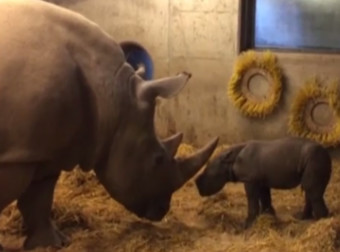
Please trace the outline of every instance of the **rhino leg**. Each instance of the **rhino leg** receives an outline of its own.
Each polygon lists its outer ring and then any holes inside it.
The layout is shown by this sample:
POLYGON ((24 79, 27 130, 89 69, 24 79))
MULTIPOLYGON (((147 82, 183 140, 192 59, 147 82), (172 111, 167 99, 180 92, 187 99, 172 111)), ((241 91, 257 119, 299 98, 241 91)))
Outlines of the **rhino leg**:
POLYGON ((260 206, 259 204, 261 192, 260 194, 260 187, 258 184, 254 183, 245 183, 244 185, 246 193, 247 200, 248 206, 248 214, 247 218, 245 222, 245 229, 249 228, 253 223, 256 219, 260 212, 260 206))
POLYGON ((271 195, 270 188, 266 187, 261 187, 260 189, 260 193, 261 213, 267 213, 265 214, 275 215, 275 210, 272 205, 271 195))
POLYGON ((39 247, 47 247, 49 246, 57 248, 61 248, 66 246, 69 244, 69 240, 56 228, 50 217, 53 200, 54 189, 60 174, 60 171, 50 174, 44 174, 43 176, 37 172, 34 179, 26 191, 21 196, 18 200, 18 207, 23 217, 24 223, 26 230, 27 237, 24 243, 24 249, 33 249, 39 247))
MULTIPOLYGON (((33 178, 36 166, 28 164, 0 164, 0 212, 8 205, 20 196, 24 192, 31 182, 33 178)), ((2 246, 0 246, 0 250, 2 250, 2 246)))

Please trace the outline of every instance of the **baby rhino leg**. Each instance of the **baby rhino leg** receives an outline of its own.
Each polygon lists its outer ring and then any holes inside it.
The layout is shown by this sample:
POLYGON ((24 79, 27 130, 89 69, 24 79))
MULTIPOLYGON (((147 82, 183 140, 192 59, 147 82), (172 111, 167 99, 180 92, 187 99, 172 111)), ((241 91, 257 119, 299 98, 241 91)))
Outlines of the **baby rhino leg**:
POLYGON ((245 224, 245 229, 249 228, 253 223, 259 214, 260 210, 259 206, 260 194, 261 194, 259 185, 255 183, 245 183, 244 185, 247 199, 248 207, 248 215, 245 224))
POLYGON ((324 200, 324 194, 330 178, 330 164, 320 166, 321 162, 309 162, 302 177, 301 185, 305 191, 306 203, 305 207, 307 216, 308 216, 310 209, 310 205, 314 216, 317 219, 323 218, 328 216, 329 212, 324 200))
POLYGON ((306 196, 310 198, 311 206, 312 204, 312 209, 314 214, 314 218, 317 219, 324 218, 328 216, 329 215, 329 211, 325 203, 323 196, 319 194, 314 194, 314 192, 309 192, 306 196))
POLYGON ((275 210, 272 204, 272 200, 270 192, 270 188, 268 187, 263 187, 265 186, 261 187, 260 192, 261 211, 261 213, 272 214, 270 215, 275 215, 275 210))
POLYGON ((272 205, 271 196, 270 188, 268 187, 261 187, 260 190, 260 195, 261 211, 259 212, 273 215, 275 215, 275 210, 272 205))

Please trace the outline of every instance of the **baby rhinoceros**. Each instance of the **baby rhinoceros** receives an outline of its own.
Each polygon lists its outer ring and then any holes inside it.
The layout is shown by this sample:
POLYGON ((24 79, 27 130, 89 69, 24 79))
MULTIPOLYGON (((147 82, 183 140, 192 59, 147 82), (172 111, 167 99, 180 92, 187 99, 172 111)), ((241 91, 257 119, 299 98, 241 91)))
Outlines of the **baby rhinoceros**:
POLYGON ((299 214, 299 218, 304 219, 320 219, 328 216, 329 212, 323 197, 331 175, 331 159, 327 150, 320 145, 314 142, 299 138, 287 137, 274 140, 267 140, 261 141, 255 140, 232 146, 217 156, 209 162, 203 173, 196 180, 196 185, 201 196, 209 196, 220 191, 227 182, 243 182, 248 202, 248 215, 245 224, 245 228, 250 227, 260 213, 276 214, 271 202, 271 197, 270 188, 279 189, 292 189, 300 184, 305 193, 305 204, 303 212, 299 214))

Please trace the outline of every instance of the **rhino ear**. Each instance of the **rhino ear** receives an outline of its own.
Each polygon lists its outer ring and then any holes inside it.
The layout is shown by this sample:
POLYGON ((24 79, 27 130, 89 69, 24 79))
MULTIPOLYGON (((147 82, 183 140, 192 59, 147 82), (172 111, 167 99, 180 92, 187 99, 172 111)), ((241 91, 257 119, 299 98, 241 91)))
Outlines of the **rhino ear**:
POLYGON ((164 98, 169 98, 174 96, 178 94, 186 84, 191 77, 191 73, 183 72, 173 77, 168 77, 149 81, 145 81, 139 85, 138 84, 137 95, 139 99, 148 101, 153 100, 158 96, 164 98))

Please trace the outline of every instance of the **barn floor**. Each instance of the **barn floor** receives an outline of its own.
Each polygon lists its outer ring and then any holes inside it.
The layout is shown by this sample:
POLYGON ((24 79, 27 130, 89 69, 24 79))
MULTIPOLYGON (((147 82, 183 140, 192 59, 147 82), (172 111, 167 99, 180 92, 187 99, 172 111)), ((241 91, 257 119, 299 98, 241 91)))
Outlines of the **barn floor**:
MULTIPOLYGON (((272 191, 273 203, 277 213, 277 218, 266 216, 261 216, 252 228, 246 231, 241 230, 246 216, 246 200, 242 184, 228 184, 222 192, 210 198, 200 198, 192 181, 176 193, 173 198, 171 210, 163 221, 159 223, 152 223, 138 219, 109 197, 104 190, 97 182, 92 173, 84 174, 77 170, 71 173, 64 173, 59 181, 56 191, 55 204, 53 213, 58 225, 72 240, 72 244, 68 247, 59 251, 138 251, 153 252, 164 251, 168 252, 207 251, 213 252, 274 251, 280 252, 315 251, 321 252, 340 251, 340 178, 340 162, 334 162, 332 179, 326 193, 326 200, 333 217, 317 221, 298 221, 291 216, 303 208, 303 195, 300 188, 288 191, 272 191)), ((11 204, 3 213, 0 219, 0 236, 2 244, 10 251, 19 251, 23 238, 20 231, 21 219, 15 207, 11 204)), ((190 146, 182 145, 179 151, 182 156, 192 151, 190 146)), ((51 249, 39 249, 38 251, 54 251, 51 249)))

